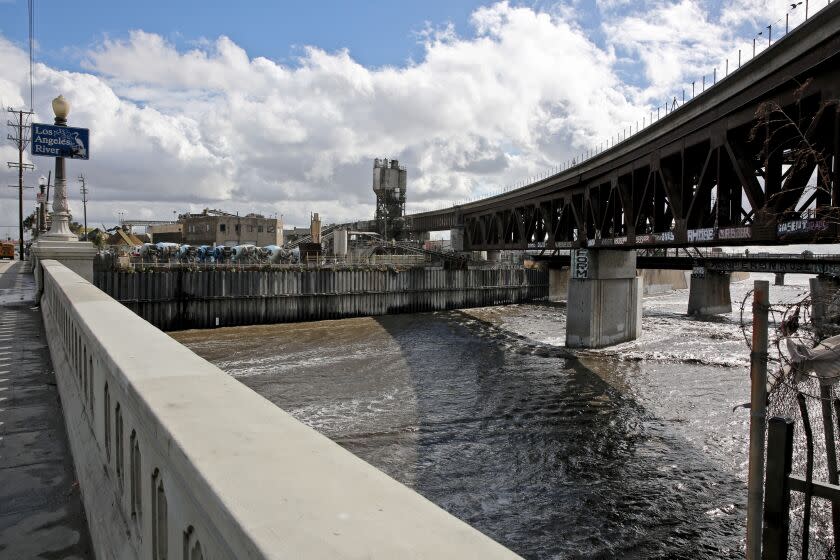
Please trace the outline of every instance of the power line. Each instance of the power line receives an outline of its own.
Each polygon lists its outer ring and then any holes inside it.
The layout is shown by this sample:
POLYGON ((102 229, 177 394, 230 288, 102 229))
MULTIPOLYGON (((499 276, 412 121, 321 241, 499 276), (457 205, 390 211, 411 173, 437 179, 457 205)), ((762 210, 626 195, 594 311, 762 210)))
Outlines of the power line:
POLYGON ((8 111, 13 117, 7 121, 7 125, 11 128, 12 132, 7 135, 7 138, 13 142, 18 151, 18 162, 7 162, 8 168, 18 168, 19 210, 19 252, 20 258, 22 261, 24 257, 23 226, 23 189, 25 188, 23 182, 23 172, 25 169, 30 170, 34 169, 34 165, 30 163, 24 163, 23 156, 31 136, 31 127, 30 122, 32 111, 15 110, 9 107, 8 111))
POLYGON ((34 111, 34 37, 35 33, 34 20, 34 11, 35 9, 34 0, 29 0, 28 3, 29 29, 29 70, 30 92, 30 111, 34 111))

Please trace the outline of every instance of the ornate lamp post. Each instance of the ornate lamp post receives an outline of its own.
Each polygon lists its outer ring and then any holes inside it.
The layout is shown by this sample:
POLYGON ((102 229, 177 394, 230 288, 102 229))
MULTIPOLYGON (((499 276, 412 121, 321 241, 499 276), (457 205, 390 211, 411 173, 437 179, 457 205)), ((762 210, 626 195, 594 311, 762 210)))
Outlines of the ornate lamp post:
MULTIPOLYGON (((50 230, 44 237, 50 240, 62 240, 69 241, 78 239, 71 231, 69 225, 69 211, 66 186, 65 161, 64 157, 55 157, 55 178, 50 230)), ((67 126, 67 117, 70 111, 70 103, 61 95, 60 95, 52 101, 52 106, 55 116, 55 126, 67 126)))
MULTIPOLYGON (((65 157, 55 157, 55 176, 50 228, 48 232, 38 238, 37 242, 33 244, 33 260, 37 291, 35 296, 40 300, 44 287, 43 261, 52 260, 59 262, 89 282, 93 282, 93 261, 97 251, 91 242, 80 242, 78 237, 70 231, 65 164, 65 157)), ((70 104, 60 95, 52 101, 52 107, 55 114, 55 127, 66 127, 70 104)))

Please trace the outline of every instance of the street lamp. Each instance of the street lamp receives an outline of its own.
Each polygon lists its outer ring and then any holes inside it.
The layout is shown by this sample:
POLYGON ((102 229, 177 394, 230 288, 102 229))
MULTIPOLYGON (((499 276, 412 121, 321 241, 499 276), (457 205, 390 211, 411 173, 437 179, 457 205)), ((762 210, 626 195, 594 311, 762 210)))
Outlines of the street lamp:
POLYGON ((42 175, 39 179, 39 194, 38 217, 38 235, 46 231, 45 200, 45 191, 47 179, 42 175))
MULTIPOLYGON (((55 188, 52 211, 50 229, 46 236, 47 238, 58 239, 66 241, 76 240, 69 227, 69 210, 67 197, 65 171, 65 162, 63 157, 55 157, 55 188)), ((52 106, 55 116, 55 126, 65 127, 70 109, 70 103, 61 95, 60 95, 52 101, 52 106)))
POLYGON ((55 124, 59 126, 66 125, 66 120, 70 110, 70 103, 61 95, 52 100, 52 106, 56 119, 55 124))

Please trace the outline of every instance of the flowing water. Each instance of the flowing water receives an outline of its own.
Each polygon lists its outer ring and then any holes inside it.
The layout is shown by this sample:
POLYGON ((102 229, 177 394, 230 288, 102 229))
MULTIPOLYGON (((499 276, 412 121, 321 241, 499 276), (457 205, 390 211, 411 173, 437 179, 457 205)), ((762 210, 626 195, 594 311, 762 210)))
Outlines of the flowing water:
MULTIPOLYGON (((526 558, 742 558, 745 521, 748 412, 736 406, 749 400, 748 350, 742 334, 740 302, 752 285, 752 281, 732 284, 733 314, 705 321, 685 317, 687 289, 644 299, 643 336, 637 341, 598 351, 568 351, 563 347, 565 308, 553 305, 527 305, 346 320, 180 332, 173 336, 294 416, 526 558)), ((771 299, 791 301, 806 291, 808 277, 787 275, 788 286, 771 288, 771 299)))

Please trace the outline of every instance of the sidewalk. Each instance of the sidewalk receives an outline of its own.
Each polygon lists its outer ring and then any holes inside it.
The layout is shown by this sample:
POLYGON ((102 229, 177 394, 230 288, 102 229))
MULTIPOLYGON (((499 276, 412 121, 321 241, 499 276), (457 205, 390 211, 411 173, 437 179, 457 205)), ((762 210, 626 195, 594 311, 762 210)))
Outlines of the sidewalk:
POLYGON ((39 310, 34 308, 34 277, 22 272, 23 263, 17 262, 0 264, 0 559, 61 558, 82 559, 93 558, 85 515, 75 475, 58 394, 39 310))

